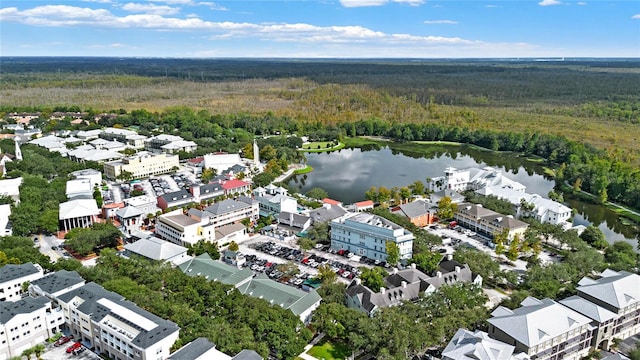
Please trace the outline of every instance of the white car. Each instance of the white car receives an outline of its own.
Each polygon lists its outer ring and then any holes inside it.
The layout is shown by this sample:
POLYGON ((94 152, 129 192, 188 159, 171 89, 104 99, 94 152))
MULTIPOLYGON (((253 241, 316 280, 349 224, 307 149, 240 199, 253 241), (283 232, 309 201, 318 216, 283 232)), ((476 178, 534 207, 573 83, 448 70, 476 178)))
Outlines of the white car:
POLYGON ((355 255, 354 254, 350 252, 346 255, 347 258, 351 258, 355 255))
POLYGON ((348 271, 346 271, 342 273, 341 276, 345 278, 347 278, 352 274, 348 271))

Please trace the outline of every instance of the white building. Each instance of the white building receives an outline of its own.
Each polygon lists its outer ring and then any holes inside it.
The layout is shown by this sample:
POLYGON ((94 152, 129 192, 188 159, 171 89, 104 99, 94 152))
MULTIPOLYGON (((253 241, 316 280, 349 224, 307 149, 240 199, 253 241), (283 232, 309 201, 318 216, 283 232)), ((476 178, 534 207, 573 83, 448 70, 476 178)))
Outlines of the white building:
POLYGON ((486 167, 481 169, 477 168, 472 168, 461 170, 451 167, 445 168, 445 175, 428 179, 426 185, 429 191, 434 192, 438 192, 446 189, 460 192, 468 190, 475 190, 492 186, 508 186, 517 191, 524 191, 526 187, 523 185, 506 177, 501 170, 491 167, 486 167))
POLYGON ((60 270, 49 274, 39 279, 32 281, 29 286, 29 295, 33 297, 44 296, 52 300, 65 293, 83 286, 85 284, 85 280, 75 271, 60 270))
POLYGON ((140 196, 133 197, 126 199, 123 201, 126 205, 135 207, 143 212, 144 216, 151 214, 155 215, 160 209, 157 206, 157 199, 151 197, 146 195, 142 195, 140 196))
POLYGON ((93 199, 93 194, 94 186, 91 180, 84 178, 67 181, 65 194, 69 200, 78 199, 93 199))
POLYGON ((85 169, 81 170, 75 171, 69 174, 73 176, 77 179, 87 179, 92 183, 92 188, 96 186, 100 186, 102 183, 102 174, 100 171, 93 169, 85 169))
POLYGON ((474 332, 464 329, 459 329, 443 351, 442 354, 442 360, 524 360, 530 358, 522 353, 514 354, 515 347, 497 340, 490 338, 487 333, 479 330, 474 332))
POLYGON ((12 236, 12 227, 9 218, 11 214, 11 204, 2 204, 0 207, 0 236, 12 236))
POLYGON ((133 254, 141 256, 152 260, 169 262, 174 265, 178 265, 191 259, 191 257, 187 255, 187 248, 158 238, 153 236, 148 236, 150 237, 142 238, 132 243, 129 243, 124 246, 125 252, 130 255, 133 254))
POLYGON ((78 199, 59 204, 59 225, 61 230, 66 231, 79 227, 86 228, 91 226, 97 219, 101 212, 97 205, 95 199, 78 199))
POLYGON ((144 146, 145 150, 157 153, 160 152, 168 153, 172 153, 180 151, 191 152, 195 151, 197 148, 197 143, 190 141, 185 141, 182 137, 173 135, 163 134, 157 136, 146 139, 144 146))
POLYGON ((19 189, 23 181, 22 177, 11 179, 4 179, 0 180, 0 195, 7 196, 11 197, 14 201, 16 205, 20 203, 20 191, 19 189))
POLYGON ((42 267, 38 264, 27 263, 19 265, 9 264, 0 267, 0 301, 16 301, 22 298, 23 288, 22 289, 23 284, 42 278, 44 275, 42 267))
POLYGON ((556 225, 561 225, 566 224, 568 227, 568 221, 571 217, 572 213, 572 209, 560 203, 543 197, 537 194, 532 194, 521 191, 515 190, 507 186, 492 186, 476 190, 476 193, 485 196, 493 196, 509 202, 517 209, 517 215, 520 217, 532 217, 542 223, 548 223, 556 225), (532 210, 525 209, 522 205, 524 203, 532 210))
POLYGON ((7 359, 15 357, 20 357, 23 351, 36 345, 41 344, 60 330, 64 322, 62 311, 52 309, 50 300, 45 297, 27 297, 16 301, 0 301, 0 359, 7 359))
POLYGON ((297 213, 298 204, 295 198, 288 196, 287 190, 281 187, 267 187, 267 189, 263 188, 254 189, 253 193, 255 198, 259 204, 259 212, 260 216, 265 217, 271 216, 278 217, 281 212, 297 213))
POLYGON ((140 308, 133 303, 125 300, 121 295, 108 291, 94 283, 88 283, 81 287, 61 295, 55 300, 63 310, 67 324, 76 341, 80 341, 88 345, 98 353, 104 353, 111 359, 133 359, 148 360, 165 359, 169 357, 171 347, 178 338, 180 328, 175 323, 162 319, 140 308))
POLYGON ((387 258, 386 247, 387 242, 392 242, 399 248, 400 254, 400 259, 410 259, 412 256, 412 247, 414 236, 411 232, 396 224, 379 216, 367 213, 347 213, 347 214, 331 221, 331 247, 335 249, 345 249, 357 255, 364 256, 378 260, 386 261, 387 258))
POLYGON ((222 174, 222 172, 233 166, 239 164, 243 164, 239 154, 214 153, 216 154, 210 154, 204 155, 204 168, 215 169, 218 174, 222 174))
POLYGON ((147 152, 141 152, 136 155, 124 158, 120 160, 104 163, 104 173, 106 178, 113 179, 117 179, 123 171, 131 173, 133 178, 145 178, 152 176, 170 172, 179 167, 179 160, 178 155, 166 154, 154 154, 147 152))
POLYGON ((175 244, 182 246, 192 245, 202 239, 210 242, 215 240, 215 227, 210 222, 208 217, 197 218, 196 216, 185 215, 181 208, 159 216, 156 223, 156 234, 162 238, 167 240, 175 244))

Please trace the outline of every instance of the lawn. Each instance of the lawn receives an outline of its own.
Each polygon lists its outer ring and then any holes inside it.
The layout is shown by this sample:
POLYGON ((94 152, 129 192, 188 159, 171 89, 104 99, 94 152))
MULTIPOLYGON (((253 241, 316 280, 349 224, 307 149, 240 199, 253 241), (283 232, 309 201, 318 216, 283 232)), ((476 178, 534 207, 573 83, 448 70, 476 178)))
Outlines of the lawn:
POLYGON ((326 341, 311 348, 307 353, 312 356, 320 360, 345 359, 352 354, 350 350, 346 345, 339 343, 335 343, 330 341, 326 341))
POLYGON ((318 142, 314 142, 303 144, 301 151, 310 152, 320 152, 338 150, 344 147, 344 143, 339 143, 335 146, 333 142, 323 141, 318 142))

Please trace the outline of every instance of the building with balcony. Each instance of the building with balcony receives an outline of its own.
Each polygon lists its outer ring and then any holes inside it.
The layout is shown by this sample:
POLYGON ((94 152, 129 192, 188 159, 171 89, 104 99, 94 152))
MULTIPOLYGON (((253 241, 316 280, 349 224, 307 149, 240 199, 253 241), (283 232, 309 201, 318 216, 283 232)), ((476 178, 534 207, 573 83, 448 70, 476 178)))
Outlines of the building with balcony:
POLYGON ((161 174, 169 173, 179 166, 179 160, 178 155, 172 154, 154 154, 147 152, 141 152, 135 155, 123 158, 119 160, 104 163, 104 171, 105 177, 113 180, 119 178, 123 172, 131 174, 131 178, 145 178, 161 174))
POLYGON ((174 153, 179 151, 190 152, 194 152, 197 148, 197 143, 190 141, 185 141, 182 137, 173 135, 164 134, 156 136, 144 140, 144 146, 145 150, 150 151, 156 153, 162 152, 167 153, 174 153))
POLYGON ((563 359, 570 360, 577 360, 586 356, 591 349, 592 338, 594 329, 589 318, 553 300, 547 298, 540 300, 528 296, 517 309, 513 310, 500 306, 492 312, 492 318, 488 319, 489 326, 488 333, 490 337, 515 347, 515 352, 521 352, 526 354, 533 360, 563 359))
POLYGON ((157 207, 164 211, 170 208, 181 207, 195 202, 196 199, 191 193, 184 189, 180 189, 180 190, 169 193, 164 194, 157 197, 157 207))
POLYGON ((331 221, 331 232, 330 236, 331 240, 331 247, 337 249, 344 249, 357 255, 364 256, 377 260, 386 261, 387 258, 386 247, 387 242, 392 242, 398 247, 400 254, 400 259, 410 259, 412 256, 412 247, 414 236, 412 233, 400 226, 386 219, 379 216, 367 213, 348 213, 343 216, 331 221))
POLYGON ((466 203, 462 203, 458 205, 454 218, 460 225, 470 229, 488 237, 492 238, 501 233, 506 233, 508 239, 512 239, 517 235, 522 239, 529 224, 506 215, 500 214, 496 212, 485 208, 478 204, 466 203))
POLYGON ((215 240, 215 227, 210 222, 209 218, 205 217, 200 218, 190 215, 185 215, 181 209, 178 209, 159 216, 156 222, 156 235, 175 244, 185 247, 189 245, 193 245, 201 239, 210 242, 215 240))
POLYGON ((53 273, 50 273, 39 279, 32 281, 29 286, 29 295, 33 297, 44 296, 50 299, 55 303, 55 299, 61 295, 72 290, 82 287, 85 283, 85 280, 75 271, 60 270, 53 273))
POLYGON ((520 183, 506 177, 501 170, 492 167, 478 168, 472 168, 461 170, 451 167, 445 168, 445 175, 428 179, 426 186, 430 192, 438 192, 446 189, 458 192, 469 190, 476 190, 487 187, 494 186, 506 186, 518 191, 524 191, 526 187, 520 183))
POLYGON ((498 341, 489 337, 487 333, 479 330, 474 332, 464 329, 459 329, 442 352, 442 360, 526 360, 530 358, 526 355, 522 353, 514 354, 515 347, 511 345, 498 341))
POLYGON ((145 146, 145 141, 147 137, 140 135, 136 132, 131 130, 115 128, 106 128, 101 131, 99 135, 100 138, 112 141, 116 141, 129 146, 136 149, 143 149, 145 146))
POLYGON ((23 288, 23 284, 42 278, 44 273, 42 268, 39 264, 26 263, 24 264, 8 264, 0 267, 0 301, 16 301, 22 298, 23 288))
POLYGON ((260 216, 265 217, 272 216, 277 218, 281 212, 297 213, 298 204, 295 198, 288 196, 288 193, 286 189, 279 187, 274 187, 269 190, 262 188, 254 189, 253 194, 255 199, 259 204, 259 212, 260 216))
POLYGON ((252 222, 257 221, 259 217, 258 202, 248 197, 239 197, 236 199, 227 199, 217 202, 212 205, 205 208, 200 216, 208 217, 212 225, 221 226, 229 224, 236 223, 248 218, 252 222))

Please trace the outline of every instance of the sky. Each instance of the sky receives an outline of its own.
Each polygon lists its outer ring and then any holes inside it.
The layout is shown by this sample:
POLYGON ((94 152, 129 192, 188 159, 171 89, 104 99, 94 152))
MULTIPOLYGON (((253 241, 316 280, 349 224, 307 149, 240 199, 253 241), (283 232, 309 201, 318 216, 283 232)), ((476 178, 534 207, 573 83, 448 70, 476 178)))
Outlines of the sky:
POLYGON ((423 0, 253 0, 215 1, 183 0, 70 0, 66 1, 44 0, 0 0, 0 56, 104 56, 127 57, 213 58, 246 57, 345 58, 405 58, 640 57, 640 1, 636 0, 480 0, 468 1, 446 0, 437 1, 423 0))

